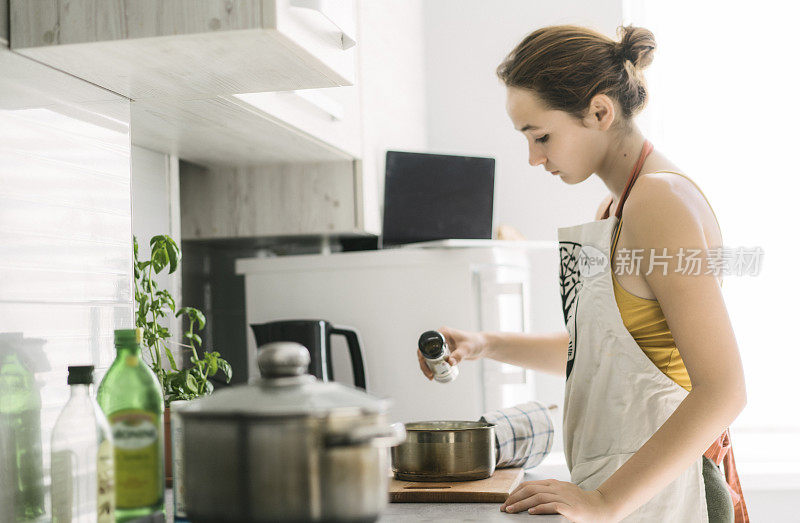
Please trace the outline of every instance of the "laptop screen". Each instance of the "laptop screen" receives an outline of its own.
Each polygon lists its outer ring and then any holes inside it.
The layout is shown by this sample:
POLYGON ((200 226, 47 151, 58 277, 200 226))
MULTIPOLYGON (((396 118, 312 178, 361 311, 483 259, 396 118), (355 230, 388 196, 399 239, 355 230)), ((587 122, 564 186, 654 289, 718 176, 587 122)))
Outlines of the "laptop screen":
POLYGON ((383 222, 383 246, 446 239, 492 239, 492 223, 495 159, 488 158, 392 151, 387 151, 386 164, 383 222))

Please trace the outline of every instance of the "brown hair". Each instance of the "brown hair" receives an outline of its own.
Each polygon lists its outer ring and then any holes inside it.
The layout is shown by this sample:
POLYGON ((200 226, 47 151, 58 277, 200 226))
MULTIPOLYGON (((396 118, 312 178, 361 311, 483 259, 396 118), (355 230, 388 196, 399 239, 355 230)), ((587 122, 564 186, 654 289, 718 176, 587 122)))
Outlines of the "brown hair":
POLYGON ((642 70, 652 63, 654 50, 656 45, 653 33, 645 28, 630 26, 620 26, 617 30, 620 41, 616 42, 601 33, 588 28, 572 25, 560 25, 541 28, 528 35, 514 48, 497 68, 497 75, 507 86, 533 90, 549 110, 561 110, 578 119, 584 117, 593 96, 604 93, 620 103, 625 127, 633 116, 642 110, 647 102, 647 89, 642 70))

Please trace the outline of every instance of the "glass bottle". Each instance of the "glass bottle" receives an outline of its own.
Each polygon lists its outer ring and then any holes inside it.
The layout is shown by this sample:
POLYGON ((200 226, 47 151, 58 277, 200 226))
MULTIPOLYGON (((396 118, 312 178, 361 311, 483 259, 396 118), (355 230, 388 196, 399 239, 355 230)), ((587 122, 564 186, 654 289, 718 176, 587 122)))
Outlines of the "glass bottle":
POLYGON ((67 382, 70 386, 70 398, 58 417, 53 430, 51 443, 52 519, 53 523, 114 523, 114 481, 113 446, 110 427, 103 413, 89 392, 93 380, 94 366, 69 366, 67 382))
POLYGON ((22 521, 35 520, 45 514, 45 501, 43 483, 43 469, 40 412, 41 414, 41 395, 31 366, 23 356, 29 348, 21 333, 0 333, 0 520, 22 521))
POLYGON ((441 383, 447 383, 455 380, 459 372, 458 368, 450 365, 447 361, 450 355, 450 351, 445 338, 439 331, 426 331, 420 337, 418 343, 418 347, 423 356, 428 367, 434 374, 434 380, 441 383))
POLYGON ((161 387, 154 373, 141 358, 142 329, 115 330, 116 358, 98 388, 98 403, 110 422, 114 443, 116 510, 116 518, 118 522, 128 521, 164 511, 165 474, 164 469, 164 430, 163 426, 164 404, 161 387))

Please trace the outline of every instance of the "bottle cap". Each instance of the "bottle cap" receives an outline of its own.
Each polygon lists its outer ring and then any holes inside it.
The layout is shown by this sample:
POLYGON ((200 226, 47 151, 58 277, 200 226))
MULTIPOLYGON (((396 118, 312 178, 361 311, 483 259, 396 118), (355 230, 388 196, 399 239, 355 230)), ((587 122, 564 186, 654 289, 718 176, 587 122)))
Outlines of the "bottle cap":
POLYGON ((114 331, 114 340, 115 346, 129 346, 135 344, 139 345, 142 341, 142 336, 143 332, 141 328, 137 328, 133 329, 118 329, 114 331))
POLYGON ((428 358, 434 359, 440 357, 444 352, 445 340, 443 335, 437 331, 426 331, 419 337, 418 346, 423 355, 428 358))
POLYGON ((94 365, 86 365, 84 366, 68 366, 68 379, 67 381, 68 385, 81 384, 93 384, 93 377, 94 365))

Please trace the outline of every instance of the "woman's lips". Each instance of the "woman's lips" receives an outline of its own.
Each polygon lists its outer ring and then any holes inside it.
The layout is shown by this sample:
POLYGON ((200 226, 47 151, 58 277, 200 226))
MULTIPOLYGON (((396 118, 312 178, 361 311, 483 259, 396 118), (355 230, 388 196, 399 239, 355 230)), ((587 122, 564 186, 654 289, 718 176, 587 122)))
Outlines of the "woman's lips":
POLYGON ((551 174, 554 175, 558 175, 559 173, 559 171, 552 171, 551 174))

